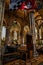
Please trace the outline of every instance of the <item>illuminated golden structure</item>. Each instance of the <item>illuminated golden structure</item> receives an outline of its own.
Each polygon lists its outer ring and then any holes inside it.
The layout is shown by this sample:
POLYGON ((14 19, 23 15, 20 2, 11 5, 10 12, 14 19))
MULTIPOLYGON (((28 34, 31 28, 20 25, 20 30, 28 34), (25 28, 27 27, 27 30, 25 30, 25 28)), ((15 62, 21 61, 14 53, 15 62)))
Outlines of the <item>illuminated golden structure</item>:
MULTIPOLYGON (((24 11, 25 10, 19 10, 11 11, 9 10, 9 6, 10 0, 5 0, 5 2, 1 1, 0 0, 1 5, 0 3, 0 48, 1 48, 2 49, 2 55, 4 51, 3 52, 4 48, 3 50, 1 47, 4 47, 5 43, 6 44, 10 45, 11 43, 11 46, 15 46, 18 42, 18 45, 25 46, 26 46, 26 37, 27 31, 31 36, 32 34, 33 40, 34 52, 33 56, 34 54, 34 58, 37 54, 36 50, 38 47, 42 47, 43 45, 43 9, 42 9, 38 11, 35 11, 31 10, 33 11, 28 10, 24 11), (3 32, 3 29, 5 31, 3 32), (5 33, 6 34, 2 34, 4 33, 5 33), (2 35, 2 36, 1 37, 1 35, 2 35)), ((24 46, 24 48, 25 48, 25 47, 24 46)))

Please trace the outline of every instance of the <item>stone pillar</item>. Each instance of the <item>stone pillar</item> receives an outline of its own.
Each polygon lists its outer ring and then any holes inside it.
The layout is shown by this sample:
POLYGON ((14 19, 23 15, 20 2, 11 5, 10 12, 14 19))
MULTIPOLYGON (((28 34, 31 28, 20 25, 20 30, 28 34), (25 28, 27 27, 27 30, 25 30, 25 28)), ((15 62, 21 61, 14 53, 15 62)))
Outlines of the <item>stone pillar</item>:
POLYGON ((5 44, 8 44, 9 39, 10 35, 10 31, 9 26, 7 26, 6 31, 6 37, 5 44))
POLYGON ((2 48, 1 40, 2 28, 4 15, 4 0, 0 0, 0 65, 2 65, 2 60, 1 62, 2 58, 2 55, 3 51, 2 53, 3 46, 2 48))
POLYGON ((30 25, 30 34, 32 35, 33 41, 33 56, 36 57, 38 55, 36 49, 36 40, 35 36, 36 38, 35 29, 35 22, 34 15, 34 11, 32 11, 29 13, 30 25))
POLYGON ((31 13, 29 13, 29 18, 30 24, 29 22, 30 26, 30 34, 32 34, 32 18, 31 20, 32 16, 31 18, 31 13))
POLYGON ((39 26, 38 25, 37 30, 38 42, 40 42, 39 30, 39 26))

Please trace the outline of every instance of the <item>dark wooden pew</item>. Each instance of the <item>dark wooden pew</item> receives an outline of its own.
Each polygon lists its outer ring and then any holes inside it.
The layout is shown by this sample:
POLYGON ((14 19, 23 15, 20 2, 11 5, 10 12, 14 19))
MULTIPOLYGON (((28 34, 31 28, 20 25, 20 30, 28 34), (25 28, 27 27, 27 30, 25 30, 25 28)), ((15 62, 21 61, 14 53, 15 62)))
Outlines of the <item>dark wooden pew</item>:
POLYGON ((2 58, 3 65, 7 63, 12 62, 18 59, 20 59, 20 54, 17 52, 12 52, 14 53, 3 54, 3 60, 2 58))

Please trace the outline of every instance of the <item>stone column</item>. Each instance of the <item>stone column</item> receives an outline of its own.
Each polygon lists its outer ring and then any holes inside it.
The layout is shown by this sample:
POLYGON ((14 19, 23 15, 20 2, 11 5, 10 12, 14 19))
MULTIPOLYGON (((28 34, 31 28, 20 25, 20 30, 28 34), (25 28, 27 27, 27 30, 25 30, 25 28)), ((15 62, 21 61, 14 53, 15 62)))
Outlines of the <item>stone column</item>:
POLYGON ((38 25, 37 30, 38 42, 40 42, 39 30, 39 26, 38 25))
POLYGON ((4 12, 4 0, 0 0, 0 65, 2 65, 2 60, 1 62, 2 58, 2 55, 3 51, 2 53, 3 46, 2 48, 1 40, 2 28, 3 24, 4 12))
POLYGON ((6 37, 5 44, 8 44, 9 39, 10 35, 10 30, 8 25, 6 28, 6 37))
POLYGON ((29 13, 30 25, 30 34, 32 35, 33 41, 33 56, 36 57, 38 55, 36 49, 36 40, 35 36, 36 38, 35 29, 35 22, 34 15, 34 11, 32 11, 29 13))

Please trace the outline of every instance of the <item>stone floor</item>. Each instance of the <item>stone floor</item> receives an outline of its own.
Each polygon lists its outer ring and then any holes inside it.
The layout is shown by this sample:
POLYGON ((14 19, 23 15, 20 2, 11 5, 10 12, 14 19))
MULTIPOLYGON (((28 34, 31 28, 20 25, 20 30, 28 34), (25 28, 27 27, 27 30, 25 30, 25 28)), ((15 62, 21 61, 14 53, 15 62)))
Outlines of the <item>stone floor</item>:
MULTIPOLYGON (((19 60, 12 61, 4 65, 39 65, 39 63, 43 62, 43 55, 39 55, 38 57, 33 58, 29 60, 27 58, 26 62, 22 60, 19 59, 19 60)), ((42 65, 43 65, 43 64, 42 63, 42 65)))
POLYGON ((27 60, 26 65, 37 65, 41 62, 43 62, 43 55, 39 55, 39 56, 31 59, 30 62, 27 60))

